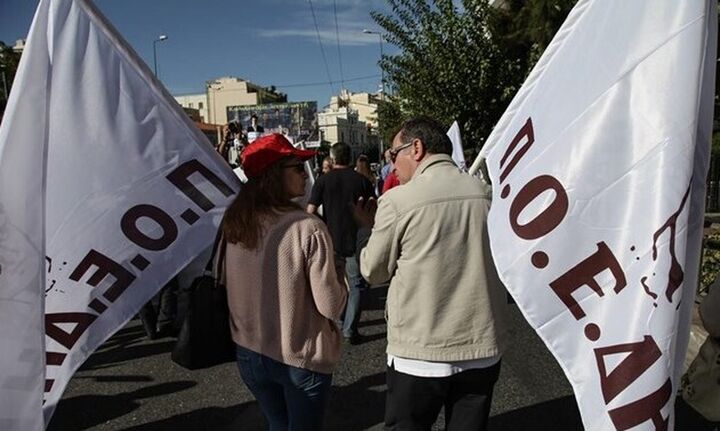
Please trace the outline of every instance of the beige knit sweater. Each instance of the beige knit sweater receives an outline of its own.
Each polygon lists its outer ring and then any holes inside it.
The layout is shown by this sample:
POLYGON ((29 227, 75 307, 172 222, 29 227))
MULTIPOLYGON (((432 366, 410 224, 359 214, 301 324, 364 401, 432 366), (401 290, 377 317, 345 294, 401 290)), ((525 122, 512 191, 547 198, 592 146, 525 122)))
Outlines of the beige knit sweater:
POLYGON ((344 309, 347 296, 347 287, 344 281, 344 271, 336 269, 331 238, 324 224, 319 218, 298 210, 281 214, 265 221, 263 237, 257 249, 248 249, 238 244, 227 244, 225 271, 233 340, 239 345, 288 365, 328 374, 332 372, 340 357, 341 336, 335 323, 344 309))

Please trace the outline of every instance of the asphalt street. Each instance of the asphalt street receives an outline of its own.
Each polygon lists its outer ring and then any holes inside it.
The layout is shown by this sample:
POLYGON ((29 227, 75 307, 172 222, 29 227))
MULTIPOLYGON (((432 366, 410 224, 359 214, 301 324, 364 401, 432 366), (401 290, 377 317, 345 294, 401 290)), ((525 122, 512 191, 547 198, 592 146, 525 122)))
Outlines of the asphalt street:
MULTIPOLYGON (((98 430, 265 430, 265 423, 257 403, 243 384, 234 363, 230 363, 199 371, 188 371, 169 360, 174 338, 147 340, 139 320, 133 320, 92 355, 70 382, 49 426, 49 431, 98 430)), ((490 430, 583 430, 571 388, 557 363, 515 306, 511 305, 511 326, 512 346, 503 358, 501 375, 495 391, 491 415, 490 430)), ((361 345, 344 346, 342 360, 333 377, 333 385, 326 418, 326 429, 347 431, 373 429, 382 429, 385 393, 385 326, 383 312, 386 288, 371 289, 360 329, 365 336, 361 345)), ((677 415, 676 430, 691 431, 718 430, 717 426, 703 421, 680 400, 676 406, 677 415)), ((443 429, 442 415, 434 429, 443 429)))

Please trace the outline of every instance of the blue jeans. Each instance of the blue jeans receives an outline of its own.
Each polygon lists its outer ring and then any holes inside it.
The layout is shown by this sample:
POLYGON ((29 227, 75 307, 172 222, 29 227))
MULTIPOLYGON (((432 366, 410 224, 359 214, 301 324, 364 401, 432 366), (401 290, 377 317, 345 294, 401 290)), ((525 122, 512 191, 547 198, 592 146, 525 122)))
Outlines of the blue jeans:
POLYGON ((242 379, 257 400, 268 422, 270 431, 291 430, 322 430, 324 413, 328 393, 331 386, 332 375, 319 373, 308 370, 287 365, 240 346, 236 346, 236 353, 237 363, 242 379))
POLYGON ((345 270, 349 285, 349 292, 345 311, 342 318, 342 332, 344 337, 349 338, 358 334, 358 325, 361 317, 362 309, 362 300, 363 294, 367 289, 367 282, 362 278, 359 267, 357 256, 343 257, 336 255, 336 259, 344 259, 345 263, 345 270))

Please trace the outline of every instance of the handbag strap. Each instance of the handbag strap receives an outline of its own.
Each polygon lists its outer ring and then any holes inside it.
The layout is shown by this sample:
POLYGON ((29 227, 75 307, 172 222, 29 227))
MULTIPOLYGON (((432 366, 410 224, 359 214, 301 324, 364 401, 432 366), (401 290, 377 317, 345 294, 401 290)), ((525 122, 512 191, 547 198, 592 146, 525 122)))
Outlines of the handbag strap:
POLYGON ((215 287, 222 285, 221 280, 223 279, 223 275, 225 260, 225 255, 226 251, 227 241, 221 236, 219 248, 219 253, 217 263, 217 268, 214 273, 215 287))
POLYGON ((205 267, 205 273, 208 274, 213 272, 213 266, 216 255, 217 255, 219 246, 222 242, 223 246, 221 248, 221 255, 220 257, 224 259, 225 249, 222 231, 222 226, 219 226, 215 238, 211 255, 205 267))

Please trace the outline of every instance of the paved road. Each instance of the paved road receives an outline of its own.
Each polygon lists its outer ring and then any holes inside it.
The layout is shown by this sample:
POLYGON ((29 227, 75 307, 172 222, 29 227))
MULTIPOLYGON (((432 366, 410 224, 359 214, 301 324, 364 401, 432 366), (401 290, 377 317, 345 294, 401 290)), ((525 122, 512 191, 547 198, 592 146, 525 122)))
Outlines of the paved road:
MULTIPOLYGON (((234 364, 225 364, 208 370, 188 371, 170 361, 171 338, 148 341, 138 320, 133 320, 99 349, 76 374, 70 383, 49 427, 49 431, 99 430, 264 430, 264 420, 257 404, 242 383, 234 364)), ((499 382, 496 387, 491 418, 491 430, 583 430, 570 386, 560 368, 516 308, 512 305, 511 318, 513 346, 504 358, 499 382)), ((334 376, 326 423, 328 430, 350 431, 382 428, 385 392, 384 378, 385 364, 385 328, 383 313, 385 288, 372 289, 369 301, 370 311, 364 313, 360 329, 367 337, 361 345, 345 347, 340 365, 334 376)), ((684 405, 679 404, 677 430, 700 431, 717 429, 701 422, 684 405)), ((435 429, 442 429, 440 417, 435 429)))

